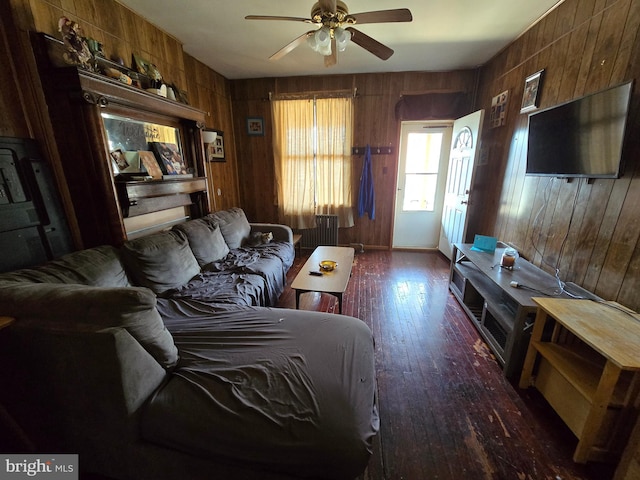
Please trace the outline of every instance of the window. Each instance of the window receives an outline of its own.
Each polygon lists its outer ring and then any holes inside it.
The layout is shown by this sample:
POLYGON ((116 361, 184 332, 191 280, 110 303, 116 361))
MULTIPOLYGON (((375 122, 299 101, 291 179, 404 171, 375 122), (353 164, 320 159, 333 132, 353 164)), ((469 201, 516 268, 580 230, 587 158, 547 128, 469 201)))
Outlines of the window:
POLYGON ((316 214, 338 214, 340 227, 353 226, 351 155, 353 112, 353 98, 314 98, 312 99, 272 100, 272 110, 274 133, 274 153, 280 220, 294 228, 314 228, 316 214))
POLYGON ((403 205, 403 211, 433 211, 435 206, 435 199, 438 176, 438 172, 443 134, 439 133, 434 134, 428 133, 409 133, 407 139, 407 150, 405 172, 405 183, 403 205))

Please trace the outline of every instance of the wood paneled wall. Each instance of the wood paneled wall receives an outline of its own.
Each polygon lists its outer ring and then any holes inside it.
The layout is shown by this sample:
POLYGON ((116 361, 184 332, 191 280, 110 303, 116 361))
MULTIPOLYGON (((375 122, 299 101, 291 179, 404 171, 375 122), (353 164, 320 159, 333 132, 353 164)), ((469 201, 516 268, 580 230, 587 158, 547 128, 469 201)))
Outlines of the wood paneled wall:
MULTIPOLYGON (((264 221, 278 221, 277 212, 271 134, 272 136, 269 93, 284 93, 317 92, 356 89, 354 146, 393 146, 393 155, 372 155, 374 184, 376 199, 376 218, 372 222, 367 215, 357 219, 353 228, 340 229, 339 240, 340 244, 361 243, 371 248, 390 248, 395 195, 400 122, 395 119, 395 106, 403 94, 437 91, 465 91, 472 95, 476 88, 477 76, 475 70, 441 73, 398 73, 276 78, 241 80, 232 81, 232 100, 237 141, 238 163, 242 204, 250 219, 264 221), (248 136, 246 132, 246 117, 263 116, 265 127, 265 137, 248 136)), ((359 179, 363 162, 363 156, 354 156, 354 166, 353 199, 357 201, 359 179)))
POLYGON ((15 42, 15 28, 12 19, 9 3, 1 2, 0 7, 0 56, 3 60, 3 68, 0 68, 0 113, 0 136, 13 137, 30 137, 31 134, 27 119, 23 113, 26 109, 22 94, 18 94, 21 76, 12 54, 12 46, 15 42))
POLYGON ((223 133, 225 156, 225 162, 207 162, 205 166, 210 188, 210 210, 217 211, 240 205, 236 158, 234 128, 229 90, 230 85, 228 80, 199 61, 185 53, 185 68, 188 73, 187 82, 190 102, 207 113, 207 128, 217 130, 223 133))
POLYGON ((490 162, 477 170, 477 187, 474 199, 484 205, 481 216, 472 219, 472 229, 478 233, 492 234, 512 244, 537 265, 552 273, 558 268, 561 280, 575 282, 609 300, 615 300, 635 310, 640 309, 640 170, 640 0, 566 0, 483 68, 479 92, 480 105, 488 111, 492 97, 505 90, 510 92, 506 126, 485 129, 483 142, 490 162), (564 180, 553 178, 525 176, 527 129, 527 116, 519 113, 525 77, 544 68, 544 77, 540 98, 540 108, 552 106, 633 79, 635 83, 624 158, 626 165, 624 176, 616 180, 598 179, 588 183, 585 179, 564 180))

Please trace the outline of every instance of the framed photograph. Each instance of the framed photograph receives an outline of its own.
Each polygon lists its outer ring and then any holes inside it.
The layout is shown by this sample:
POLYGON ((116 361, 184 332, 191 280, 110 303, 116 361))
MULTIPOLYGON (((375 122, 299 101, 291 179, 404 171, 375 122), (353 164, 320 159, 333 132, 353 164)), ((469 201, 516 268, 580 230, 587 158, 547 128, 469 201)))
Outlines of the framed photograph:
POLYGON ((490 124, 491 128, 499 127, 506 124, 506 108, 508 100, 508 96, 509 92, 507 90, 494 97, 493 97, 491 106, 490 119, 490 124))
POLYGON ((117 149, 109 153, 112 159, 114 169, 114 173, 119 173, 125 170, 131 166, 128 162, 122 149, 117 149))
POLYGON ((216 134, 215 139, 209 143, 205 142, 206 159, 210 162, 225 162, 224 144, 223 133, 222 131, 215 130, 216 134))
POLYGON ((152 151, 138 151, 139 158, 144 170, 150 176, 154 179, 159 180, 163 178, 163 173, 155 156, 152 151))
POLYGON ((541 86, 544 69, 543 69, 527 77, 525 81, 524 89, 520 113, 525 113, 537 109, 539 105, 539 93, 541 86))
POLYGON ((264 136, 264 126, 262 117, 247 117, 247 134, 251 136, 264 136))
POLYGON ((156 156, 158 163, 161 168, 164 175, 183 175, 188 173, 186 164, 182 156, 177 144, 165 142, 149 142, 149 145, 156 156))

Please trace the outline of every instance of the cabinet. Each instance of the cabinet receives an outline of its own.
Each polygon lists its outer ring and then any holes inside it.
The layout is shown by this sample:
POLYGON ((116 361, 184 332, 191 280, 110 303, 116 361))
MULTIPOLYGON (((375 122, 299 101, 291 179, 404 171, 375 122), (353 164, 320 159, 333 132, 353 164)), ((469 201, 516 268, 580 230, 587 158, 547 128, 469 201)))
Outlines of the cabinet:
POLYGON ((520 388, 532 386, 538 389, 579 440, 572 459, 577 462, 614 460, 623 449, 637 415, 637 402, 640 389, 640 316, 613 302, 596 302, 588 300, 578 300, 535 298, 539 307, 520 381, 520 388))
POLYGON ((201 131, 204 126, 206 113, 187 105, 125 84, 117 80, 73 66, 65 67, 54 66, 49 60, 50 37, 36 34, 32 38, 51 125, 84 248, 105 244, 119 245, 128 239, 162 229, 191 217, 198 217, 208 212, 208 196, 204 165, 204 152, 201 131), (176 145, 189 173, 177 180, 155 180, 142 182, 118 175, 111 154, 118 149, 137 151, 151 151, 153 142, 171 143, 176 145))
POLYGON ((42 158, 38 144, 33 139, 24 139, 0 137, 0 251, 12 253, 0 255, 0 273, 40 264, 69 252, 73 250, 73 243, 55 181, 49 164, 42 158))
MULTIPOLYGON (((541 270, 522 258, 518 258, 513 270, 500 268, 500 260, 507 245, 500 243, 494 253, 479 252, 472 250, 472 244, 454 244, 450 273, 450 289, 479 332, 491 349, 503 370, 505 376, 510 377, 520 373, 526 352, 537 309, 537 305, 531 297, 555 293, 559 288, 556 278, 541 270), (515 288, 510 285, 515 280, 522 288, 515 288)), ((567 288, 580 295, 591 295, 573 284, 567 288)))

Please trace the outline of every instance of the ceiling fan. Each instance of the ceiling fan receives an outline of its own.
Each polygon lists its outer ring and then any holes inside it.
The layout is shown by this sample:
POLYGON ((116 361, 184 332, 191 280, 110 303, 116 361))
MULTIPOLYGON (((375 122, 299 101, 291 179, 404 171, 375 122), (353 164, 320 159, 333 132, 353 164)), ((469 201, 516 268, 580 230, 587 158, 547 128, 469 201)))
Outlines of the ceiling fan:
POLYGON ((324 56, 325 67, 337 64, 337 51, 344 51, 347 44, 351 41, 383 60, 390 58, 394 51, 390 48, 358 30, 352 26, 357 24, 399 22, 412 22, 412 14, 407 8, 349 14, 346 4, 339 0, 320 0, 311 8, 311 18, 276 16, 248 15, 244 19, 255 20, 274 20, 297 21, 311 24, 318 27, 301 35, 286 45, 271 56, 269 60, 278 60, 306 41, 316 51, 324 56))

